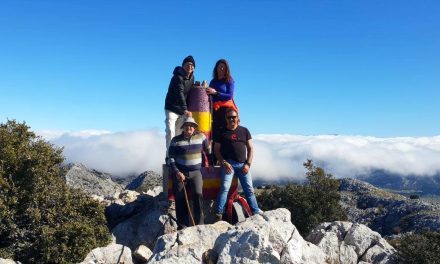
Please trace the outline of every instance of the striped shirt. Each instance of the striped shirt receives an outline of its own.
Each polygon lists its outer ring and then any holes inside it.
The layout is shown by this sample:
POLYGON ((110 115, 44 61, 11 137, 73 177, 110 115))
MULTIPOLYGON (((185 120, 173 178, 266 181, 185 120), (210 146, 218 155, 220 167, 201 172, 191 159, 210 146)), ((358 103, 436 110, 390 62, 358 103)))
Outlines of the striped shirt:
POLYGON ((203 133, 197 133, 193 134, 190 138, 186 139, 184 137, 184 132, 171 140, 168 152, 169 158, 169 163, 171 167, 172 171, 177 172, 179 171, 183 173, 191 171, 199 170, 201 168, 202 158, 202 151, 209 153, 210 147, 208 141, 203 133))

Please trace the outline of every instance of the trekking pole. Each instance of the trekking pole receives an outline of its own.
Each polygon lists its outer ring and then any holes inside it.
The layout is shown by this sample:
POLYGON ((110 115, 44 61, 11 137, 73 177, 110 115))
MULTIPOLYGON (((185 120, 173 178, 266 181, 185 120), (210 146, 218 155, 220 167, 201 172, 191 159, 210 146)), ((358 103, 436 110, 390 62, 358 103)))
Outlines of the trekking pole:
POLYGON ((189 205, 189 204, 186 188, 184 183, 183 186, 184 191, 185 199, 187 206, 188 210, 193 226, 195 226, 195 222, 192 214, 191 209, 189 205))

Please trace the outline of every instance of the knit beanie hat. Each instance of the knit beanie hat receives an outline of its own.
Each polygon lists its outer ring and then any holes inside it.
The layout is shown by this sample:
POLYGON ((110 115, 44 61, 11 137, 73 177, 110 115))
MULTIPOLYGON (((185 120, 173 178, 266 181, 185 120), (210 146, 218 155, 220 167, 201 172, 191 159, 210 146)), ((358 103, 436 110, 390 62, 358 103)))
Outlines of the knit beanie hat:
POLYGON ((182 65, 183 66, 186 62, 190 62, 194 65, 194 69, 196 66, 195 61, 193 57, 190 55, 188 56, 183 60, 182 65))

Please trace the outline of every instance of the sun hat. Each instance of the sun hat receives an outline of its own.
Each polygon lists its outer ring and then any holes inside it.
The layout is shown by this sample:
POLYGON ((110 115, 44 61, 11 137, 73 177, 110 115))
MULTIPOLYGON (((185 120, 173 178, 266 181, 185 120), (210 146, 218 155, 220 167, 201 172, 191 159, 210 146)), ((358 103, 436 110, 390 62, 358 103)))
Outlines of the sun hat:
POLYGON ((195 120, 191 117, 186 117, 186 120, 185 118, 183 125, 182 123, 181 130, 185 124, 188 123, 193 124, 197 129, 198 127, 198 125, 195 120))

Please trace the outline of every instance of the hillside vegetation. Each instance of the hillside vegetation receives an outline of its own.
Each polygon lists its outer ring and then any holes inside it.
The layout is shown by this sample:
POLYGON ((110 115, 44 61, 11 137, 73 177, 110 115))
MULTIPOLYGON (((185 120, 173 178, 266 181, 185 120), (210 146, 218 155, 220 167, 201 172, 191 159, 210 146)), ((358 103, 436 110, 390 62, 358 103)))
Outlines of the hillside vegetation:
POLYGON ((292 222, 298 229, 303 236, 307 235, 312 228, 323 222, 339 221, 347 220, 346 213, 339 203, 341 198, 338 189, 340 184, 338 180, 334 179, 332 175, 325 172, 322 168, 315 166, 310 159, 302 165, 307 169, 306 176, 307 182, 302 185, 291 183, 284 186, 276 186, 271 189, 258 194, 258 199, 263 210, 271 210, 275 208, 286 208, 291 212, 292 222))
POLYGON ((91 249, 107 244, 110 238, 106 223, 103 206, 87 197, 82 192, 69 188, 61 177, 62 173, 60 166, 63 161, 62 149, 53 146, 41 138, 36 136, 25 123, 18 123, 14 121, 8 121, 4 124, 0 124, 0 258, 11 258, 26 263, 72 263, 81 261, 91 249))

